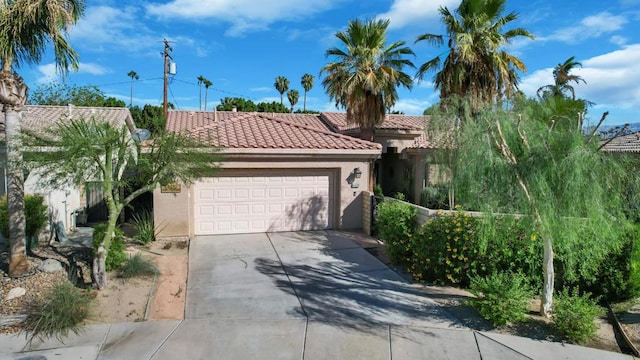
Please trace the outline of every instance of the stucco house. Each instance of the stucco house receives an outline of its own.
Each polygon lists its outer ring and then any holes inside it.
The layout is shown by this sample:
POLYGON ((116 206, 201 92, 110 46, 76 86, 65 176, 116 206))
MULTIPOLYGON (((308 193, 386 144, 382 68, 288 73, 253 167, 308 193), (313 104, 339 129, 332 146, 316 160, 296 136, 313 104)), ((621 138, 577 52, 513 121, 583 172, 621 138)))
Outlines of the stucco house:
MULTIPOLYGON (((61 221, 67 231, 76 226, 76 215, 83 209, 87 214, 94 210, 102 212, 102 196, 82 187, 70 186, 64 189, 50 189, 45 187, 39 182, 38 174, 30 173, 25 180, 24 191, 28 194, 42 194, 49 208, 51 225, 61 221)), ((128 109, 124 108, 82 107, 72 105, 66 106, 54 106, 26 105, 22 115, 22 127, 34 130, 47 128, 62 120, 77 118, 88 119, 92 117, 110 122, 118 126, 125 125, 131 130, 135 129, 134 122, 128 109)), ((4 135, 4 117, 0 117, 0 196, 6 194, 6 151, 4 135)))
POLYGON ((389 115, 384 123, 376 129, 375 142, 360 140, 357 127, 346 124, 346 113, 291 114, 227 112, 170 111, 167 120, 167 130, 187 133, 198 139, 207 139, 212 147, 221 148, 224 158, 219 171, 187 187, 179 185, 158 187, 154 192, 154 220, 164 228, 160 237, 188 237, 200 235, 274 231, 332 229, 360 229, 362 225, 362 191, 371 191, 370 176, 372 171, 387 192, 408 191, 419 199, 420 191, 428 179, 428 168, 424 155, 431 150, 424 134, 425 117, 417 116, 389 115))

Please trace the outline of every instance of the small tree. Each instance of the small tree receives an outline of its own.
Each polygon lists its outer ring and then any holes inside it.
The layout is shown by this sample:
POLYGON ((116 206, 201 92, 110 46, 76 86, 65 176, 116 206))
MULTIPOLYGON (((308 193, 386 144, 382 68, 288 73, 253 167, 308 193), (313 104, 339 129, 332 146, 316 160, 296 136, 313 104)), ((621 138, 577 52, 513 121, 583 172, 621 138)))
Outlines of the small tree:
POLYGON ((276 89, 280 94, 281 99, 280 104, 283 105, 283 96, 287 91, 289 88, 289 81, 286 77, 282 76, 277 76, 279 77, 276 77, 274 82, 274 86, 276 89))
POLYGON ((60 188, 72 184, 79 185, 94 181, 103 190, 109 214, 105 235, 94 256, 93 269, 94 286, 98 289, 103 289, 106 285, 105 260, 118 218, 121 212, 132 200, 146 192, 153 191, 159 184, 177 181, 188 185, 195 179, 213 173, 219 159, 212 148, 199 142, 193 140, 186 134, 167 132, 158 133, 155 138, 140 144, 134 142, 126 125, 117 126, 100 118, 63 120, 42 131, 23 131, 21 138, 25 147, 25 162, 27 167, 41 176, 43 184, 55 188, 60 188), (127 168, 133 169, 133 176, 144 177, 144 181, 136 181, 140 186, 125 197, 121 197, 119 189, 129 183, 124 175, 127 168))
POLYGON ((132 105, 133 89, 133 81, 139 79, 139 75, 134 71, 132 70, 126 74, 131 78, 130 87, 130 101, 129 106, 131 109, 132 105))
MULTIPOLYGON (((511 212, 519 212, 540 237, 543 244, 543 266, 544 278, 541 313, 550 317, 553 302, 554 280, 570 281, 579 276, 583 278, 596 277, 599 266, 613 249, 619 249, 623 242, 622 232, 626 230, 626 218, 622 211, 626 171, 621 161, 599 151, 599 145, 593 136, 585 136, 577 122, 566 117, 559 102, 573 100, 557 98, 538 102, 529 100, 515 106, 516 110, 486 109, 477 113, 471 121, 464 121, 460 127, 455 162, 455 181, 457 196, 463 203, 492 214, 511 212), (555 253, 563 260, 561 273, 555 273, 555 253)), ((490 227, 492 216, 488 216, 485 225, 490 227)), ((484 241, 491 241, 488 235, 484 241)))

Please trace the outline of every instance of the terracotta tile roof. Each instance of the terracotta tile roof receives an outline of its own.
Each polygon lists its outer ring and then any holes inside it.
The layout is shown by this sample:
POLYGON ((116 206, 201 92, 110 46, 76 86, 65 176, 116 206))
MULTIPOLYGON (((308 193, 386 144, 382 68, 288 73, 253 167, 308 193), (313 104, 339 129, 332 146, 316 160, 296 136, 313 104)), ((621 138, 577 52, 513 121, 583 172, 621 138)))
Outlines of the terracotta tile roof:
MULTIPOLYGON (((22 127, 34 130, 44 128, 55 124, 57 121, 67 119, 71 117, 88 119, 94 116, 99 119, 103 119, 114 124, 126 124, 131 130, 136 129, 128 108, 96 107, 60 106, 34 105, 26 105, 22 113, 22 127)), ((0 116, 0 137, 4 141, 4 116, 0 116)))
MULTIPOLYGON (((384 122, 376 127, 376 129, 391 130, 414 131, 420 131, 424 129, 428 120, 427 116, 412 115, 386 114, 384 122)), ((323 112, 320 117, 332 128, 339 132, 343 132, 358 129, 358 126, 354 124, 349 124, 347 121, 346 113, 328 112, 323 112)))
POLYGON ((315 149, 338 150, 381 150, 381 145, 329 131, 319 120, 317 115, 256 113, 229 112, 169 111, 166 128, 173 131, 186 131, 201 141, 205 141, 216 147, 243 149, 315 149))
POLYGON ((616 152, 621 152, 640 153, 640 132, 636 132, 628 135, 620 136, 610 142, 602 148, 603 151, 616 152))

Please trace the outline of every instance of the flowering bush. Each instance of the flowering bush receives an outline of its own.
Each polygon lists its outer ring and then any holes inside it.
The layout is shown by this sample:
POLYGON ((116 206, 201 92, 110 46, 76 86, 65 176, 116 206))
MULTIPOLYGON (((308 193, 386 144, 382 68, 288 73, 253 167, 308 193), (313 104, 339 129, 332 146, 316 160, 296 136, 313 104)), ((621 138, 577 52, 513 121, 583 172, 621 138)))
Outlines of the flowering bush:
POLYGON ((385 243, 386 253, 390 260, 395 263, 404 263, 408 259, 411 252, 409 245, 413 235, 416 224, 417 209, 411 205, 400 201, 387 200, 381 203, 377 206, 377 213, 376 224, 377 232, 385 243))
POLYGON ((476 234, 477 220, 465 213, 456 212, 450 216, 443 216, 430 220, 420 228, 417 235, 412 239, 410 247, 412 252, 409 262, 409 271, 417 281, 431 281, 439 283, 460 284, 468 284, 468 270, 475 266, 474 262, 477 257, 476 234))

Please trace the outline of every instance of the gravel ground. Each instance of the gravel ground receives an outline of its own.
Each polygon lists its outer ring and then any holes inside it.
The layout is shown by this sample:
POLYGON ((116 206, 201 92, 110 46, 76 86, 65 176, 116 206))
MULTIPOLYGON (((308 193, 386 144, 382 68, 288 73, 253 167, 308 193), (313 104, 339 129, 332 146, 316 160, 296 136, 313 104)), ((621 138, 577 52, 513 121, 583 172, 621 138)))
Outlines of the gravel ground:
POLYGON ((63 270, 53 273, 46 273, 36 269, 44 259, 51 258, 61 261, 64 267, 68 267, 68 262, 65 257, 64 252, 74 252, 70 249, 56 252, 54 249, 47 246, 42 246, 34 249, 34 256, 30 256, 30 261, 33 272, 31 275, 19 278, 10 278, 7 274, 9 253, 5 251, 0 254, 0 333, 13 333, 23 330, 23 326, 15 321, 24 318, 34 304, 40 303, 52 288, 69 280, 67 272, 63 270), (26 291, 26 295, 8 301, 6 298, 10 290, 17 287, 23 287, 26 291))

